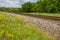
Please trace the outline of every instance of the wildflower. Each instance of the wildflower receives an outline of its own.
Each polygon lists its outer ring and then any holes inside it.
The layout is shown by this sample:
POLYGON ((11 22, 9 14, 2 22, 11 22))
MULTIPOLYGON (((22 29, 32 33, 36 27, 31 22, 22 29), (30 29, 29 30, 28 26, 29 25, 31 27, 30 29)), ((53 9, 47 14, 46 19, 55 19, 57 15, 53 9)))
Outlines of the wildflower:
POLYGON ((7 33, 9 34, 4 34, 9 38, 13 38, 14 35, 12 34, 7 33))

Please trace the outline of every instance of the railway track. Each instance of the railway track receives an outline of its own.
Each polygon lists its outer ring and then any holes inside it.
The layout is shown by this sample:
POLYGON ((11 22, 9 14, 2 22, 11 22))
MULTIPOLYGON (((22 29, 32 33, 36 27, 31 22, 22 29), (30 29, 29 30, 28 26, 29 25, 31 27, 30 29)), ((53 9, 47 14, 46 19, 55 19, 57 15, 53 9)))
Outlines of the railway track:
POLYGON ((60 21, 60 17, 56 17, 50 16, 39 15, 33 14, 27 14, 24 13, 20 15, 32 16, 30 17, 42 18, 53 20, 60 21))
POLYGON ((44 32, 48 35, 53 37, 54 40, 60 40, 60 17, 55 17, 49 16, 37 15, 33 14, 35 15, 31 14, 21 14, 23 18, 24 18, 28 25, 30 23, 31 24, 35 24, 39 29, 39 30, 44 32))

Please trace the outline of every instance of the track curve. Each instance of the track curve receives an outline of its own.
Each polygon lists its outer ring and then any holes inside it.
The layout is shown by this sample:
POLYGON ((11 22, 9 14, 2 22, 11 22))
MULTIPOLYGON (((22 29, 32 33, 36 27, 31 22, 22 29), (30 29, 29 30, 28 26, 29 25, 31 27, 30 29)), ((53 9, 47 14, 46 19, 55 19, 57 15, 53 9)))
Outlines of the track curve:
POLYGON ((39 15, 33 14, 27 14, 23 13, 20 15, 32 16, 30 17, 42 18, 53 20, 60 21, 60 17, 56 17, 50 16, 39 15))

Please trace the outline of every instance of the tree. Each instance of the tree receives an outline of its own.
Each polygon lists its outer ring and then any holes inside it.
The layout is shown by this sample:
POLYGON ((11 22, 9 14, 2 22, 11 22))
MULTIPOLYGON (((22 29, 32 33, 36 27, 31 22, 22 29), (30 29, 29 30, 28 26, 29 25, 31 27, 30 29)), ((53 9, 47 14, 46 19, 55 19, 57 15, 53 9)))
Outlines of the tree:
POLYGON ((22 11, 25 12, 32 12, 33 4, 34 3, 28 2, 22 5, 22 11))

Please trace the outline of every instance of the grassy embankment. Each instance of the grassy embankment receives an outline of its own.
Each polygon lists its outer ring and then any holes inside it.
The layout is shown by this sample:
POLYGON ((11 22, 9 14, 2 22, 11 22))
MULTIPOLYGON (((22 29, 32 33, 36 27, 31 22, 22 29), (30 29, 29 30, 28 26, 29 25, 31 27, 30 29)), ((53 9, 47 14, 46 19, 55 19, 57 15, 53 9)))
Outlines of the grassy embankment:
POLYGON ((29 13, 32 14, 41 15, 48 16, 59 17, 60 17, 60 13, 29 13))
POLYGON ((0 40, 53 40, 51 37, 47 36, 42 32, 38 31, 37 28, 33 25, 31 25, 25 24, 24 19, 20 17, 15 17, 4 14, 0 13, 0 40))

